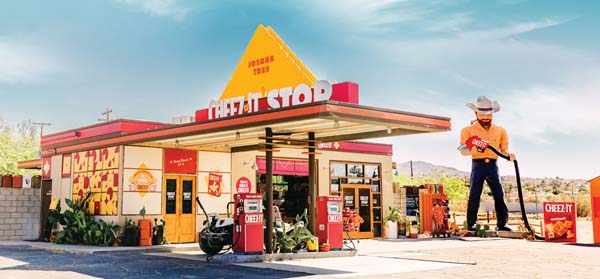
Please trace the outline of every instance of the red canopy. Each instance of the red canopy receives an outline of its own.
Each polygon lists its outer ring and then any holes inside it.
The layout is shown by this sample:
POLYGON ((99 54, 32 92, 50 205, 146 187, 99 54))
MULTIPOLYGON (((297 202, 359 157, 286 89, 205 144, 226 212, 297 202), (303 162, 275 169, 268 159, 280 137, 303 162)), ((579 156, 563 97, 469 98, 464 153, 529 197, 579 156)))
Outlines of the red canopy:
MULTIPOLYGON (((273 159, 273 174, 276 175, 306 176, 310 175, 309 174, 308 160, 299 160, 277 159, 273 159)), ((257 174, 266 174, 266 158, 256 158, 257 174)))

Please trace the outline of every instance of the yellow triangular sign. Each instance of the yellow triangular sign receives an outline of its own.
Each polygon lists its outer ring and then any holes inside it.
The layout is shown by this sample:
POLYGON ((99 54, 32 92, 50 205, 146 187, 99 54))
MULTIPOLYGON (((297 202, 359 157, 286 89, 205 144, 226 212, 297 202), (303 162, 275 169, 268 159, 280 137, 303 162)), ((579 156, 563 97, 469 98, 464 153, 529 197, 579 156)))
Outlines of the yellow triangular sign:
POLYGON ((269 90, 292 86, 292 87, 302 83, 310 85, 314 84, 317 80, 315 76, 309 71, 270 26, 265 27, 261 23, 257 28, 246 49, 235 71, 220 97, 221 100, 241 96, 247 96, 248 93, 261 93, 261 97, 266 97, 269 90))

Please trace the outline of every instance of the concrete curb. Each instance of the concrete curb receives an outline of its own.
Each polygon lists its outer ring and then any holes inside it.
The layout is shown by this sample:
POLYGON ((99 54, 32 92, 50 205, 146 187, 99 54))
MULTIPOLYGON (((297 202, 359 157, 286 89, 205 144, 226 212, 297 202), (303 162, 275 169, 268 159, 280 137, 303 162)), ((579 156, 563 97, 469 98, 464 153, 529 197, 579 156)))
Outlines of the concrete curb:
POLYGON ((57 244, 45 242, 17 241, 0 241, 0 246, 25 246, 37 249, 63 253, 82 254, 114 254, 137 253, 150 253, 173 252, 198 251, 201 249, 195 243, 188 245, 171 245, 149 246, 125 246, 109 247, 95 246, 77 245, 57 244))
MULTIPOLYGON (((106 247, 79 245, 67 245, 44 242, 22 241, 0 241, 0 246, 23 246, 55 252, 77 254, 81 255, 124 254, 155 253, 185 252, 194 251, 200 251, 197 243, 154 246, 130 246, 106 247)), ((357 255, 357 250, 342 250, 344 251, 321 252, 285 253, 275 254, 249 255, 244 255, 229 253, 211 257, 209 261, 213 263, 229 264, 279 261, 305 259, 331 258, 338 257, 349 257, 357 255)))
POLYGON ((357 255, 357 250, 346 250, 342 251, 320 252, 285 253, 254 255, 243 255, 228 253, 229 254, 214 255, 209 261, 213 263, 229 264, 246 263, 266 262, 291 260, 308 259, 330 258, 341 257, 351 257, 357 255))
POLYGON ((515 231, 511 232, 507 231, 497 231, 498 237, 504 238, 519 239, 523 239, 523 233, 525 232, 515 231))

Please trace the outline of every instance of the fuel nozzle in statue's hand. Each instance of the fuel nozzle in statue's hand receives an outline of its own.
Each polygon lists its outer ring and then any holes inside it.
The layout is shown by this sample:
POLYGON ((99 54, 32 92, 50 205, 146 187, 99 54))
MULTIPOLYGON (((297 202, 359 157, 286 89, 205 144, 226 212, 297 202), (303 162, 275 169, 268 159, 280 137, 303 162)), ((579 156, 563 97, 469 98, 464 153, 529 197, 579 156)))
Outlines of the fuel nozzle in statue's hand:
POLYGON ((489 142, 483 140, 481 137, 477 136, 473 136, 466 140, 467 147, 470 151, 473 147, 476 147, 478 152, 483 152, 488 148, 489 144, 489 142))
POLYGON ((464 143, 466 144, 461 144, 458 148, 458 149, 461 153, 462 154, 466 156, 471 155, 471 151, 473 147, 476 147, 478 152, 483 152, 488 148, 489 144, 490 143, 477 136, 472 136, 464 143))

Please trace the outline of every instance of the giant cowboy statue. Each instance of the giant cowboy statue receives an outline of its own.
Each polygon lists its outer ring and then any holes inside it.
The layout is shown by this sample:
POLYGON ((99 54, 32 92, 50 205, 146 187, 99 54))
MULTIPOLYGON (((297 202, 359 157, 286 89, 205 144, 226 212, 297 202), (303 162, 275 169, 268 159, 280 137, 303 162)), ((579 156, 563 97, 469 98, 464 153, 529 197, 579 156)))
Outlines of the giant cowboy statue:
POLYGON ((461 146, 469 145, 469 148, 460 150, 463 155, 470 155, 472 158, 472 166, 470 184, 470 192, 468 201, 467 218, 467 224, 470 231, 474 231, 477 222, 477 218, 484 181, 486 181, 490 188, 493 195, 494 199, 498 230, 505 231, 512 231, 507 227, 508 211, 504 198, 504 192, 499 178, 497 163, 498 155, 489 149, 479 149, 472 144, 467 142, 474 138, 480 139, 502 153, 507 154, 511 161, 515 160, 515 155, 508 152, 508 137, 505 129, 492 123, 492 119, 493 113, 497 112, 501 109, 499 103, 484 96, 480 96, 475 103, 467 103, 466 106, 473 110, 477 119, 469 126, 462 129, 461 134, 461 146))

